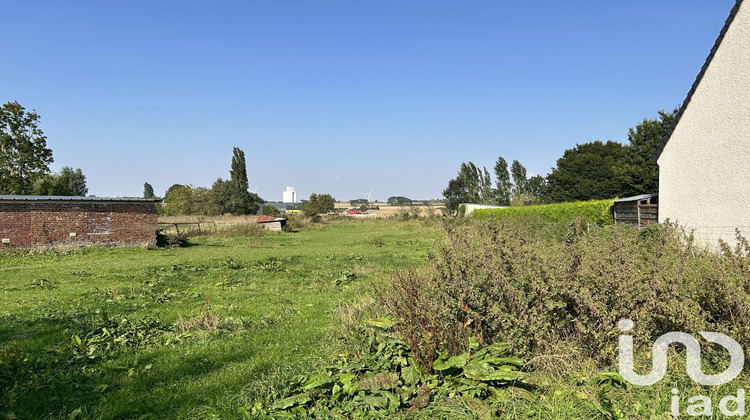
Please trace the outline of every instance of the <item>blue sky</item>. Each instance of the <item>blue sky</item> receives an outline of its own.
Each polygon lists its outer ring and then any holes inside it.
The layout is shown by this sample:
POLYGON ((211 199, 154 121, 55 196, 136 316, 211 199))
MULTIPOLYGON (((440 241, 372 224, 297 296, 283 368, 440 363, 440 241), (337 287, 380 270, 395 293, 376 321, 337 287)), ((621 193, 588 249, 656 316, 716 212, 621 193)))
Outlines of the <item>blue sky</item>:
POLYGON ((146 180, 161 194, 174 183, 209 187, 218 177, 227 178, 234 145, 246 152, 250 185, 266 200, 280 200, 285 185, 294 186, 303 199, 313 192, 331 194, 339 200, 357 198, 371 189, 378 200, 397 194, 419 199, 438 198, 463 161, 491 167, 498 156, 518 160, 533 174, 546 174, 566 149, 596 139, 626 142, 628 128, 682 103, 732 7, 734 0, 528 1, 267 1, 4 1, 0 18, 0 102, 15 101, 38 112, 54 158, 53 171, 65 166, 80 167, 88 177, 89 193, 101 196, 139 196, 146 180))

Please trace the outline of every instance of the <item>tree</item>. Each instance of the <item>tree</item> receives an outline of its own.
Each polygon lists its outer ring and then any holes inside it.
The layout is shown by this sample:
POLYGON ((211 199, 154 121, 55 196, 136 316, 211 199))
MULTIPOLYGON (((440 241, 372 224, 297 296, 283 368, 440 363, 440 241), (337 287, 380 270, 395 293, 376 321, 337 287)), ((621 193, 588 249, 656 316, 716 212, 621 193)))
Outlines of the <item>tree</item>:
POLYGON ((518 161, 514 160, 511 166, 511 174, 513 182, 512 191, 514 196, 518 197, 522 196, 527 192, 526 188, 527 178, 527 171, 525 167, 518 161))
POLYGON ((494 171, 496 179, 496 188, 495 197, 497 205, 510 205, 511 189, 512 185, 510 179, 507 162, 501 155, 497 160, 494 167, 494 171))
POLYGON ((412 200, 406 197, 400 196, 392 196, 388 198, 387 203, 388 205, 395 206, 410 205, 412 204, 412 200))
POLYGON ((188 185, 182 185, 176 184, 169 188, 165 196, 164 215, 168 216, 181 215, 191 215, 196 211, 194 191, 192 187, 188 185))
POLYGON ((481 169, 471 162, 461 164, 457 177, 449 181, 448 187, 443 192, 443 196, 447 199, 446 205, 447 209, 452 213, 456 212, 460 203, 468 202, 482 204, 492 204, 495 200, 495 191, 492 187, 491 176, 485 167, 481 169))
POLYGON ((271 205, 264 205, 262 209, 262 214, 264 215, 271 216, 275 216, 277 217, 281 215, 281 214, 280 210, 276 207, 271 205))
POLYGON ((547 193, 546 197, 552 200, 564 202, 614 198, 622 194, 623 189, 621 180, 616 177, 615 168, 621 164, 627 153, 627 149, 622 144, 611 141, 604 143, 600 141, 578 144, 575 148, 566 150, 561 158, 557 159, 557 164, 547 176, 547 193))
POLYGON ((219 215, 231 213, 230 205, 232 198, 232 186, 230 180, 223 180, 222 178, 218 178, 213 184, 210 191, 211 199, 215 214, 219 215))
POLYGON ((445 199, 446 208, 450 214, 455 214, 458 210, 459 205, 462 203, 471 202, 468 195, 468 189, 465 185, 465 182, 460 176, 453 179, 449 180, 448 185, 442 192, 445 199))
POLYGON ((535 199, 542 197, 545 193, 546 183, 546 179, 540 175, 535 175, 527 180, 526 185, 526 189, 529 194, 535 199))
POLYGON ((32 193, 34 182, 49 172, 49 164, 53 162, 52 151, 46 146, 46 138, 39 126, 40 116, 34 111, 28 112, 17 102, 9 102, 0 107, 0 194, 28 194, 32 193))
POLYGON ((32 193, 38 195, 73 196, 84 196, 89 192, 86 183, 86 177, 80 168, 74 170, 73 168, 66 166, 58 173, 46 175, 36 180, 32 189, 32 193))
POLYGON ((327 194, 321 194, 311 193, 309 200, 305 204, 303 208, 303 212, 306 216, 311 217, 317 217, 320 213, 324 213, 330 210, 333 210, 335 206, 335 200, 331 195, 327 194))
POLYGON ((167 189, 164 195, 166 201, 166 197, 170 195, 170 191, 171 192, 177 189, 184 187, 184 185, 178 184, 173 184, 167 189))
POLYGON ((363 204, 368 206, 369 202, 367 199, 352 199, 354 200, 350 200, 349 202, 351 206, 356 207, 363 204))
POLYGON ((249 185, 246 168, 245 153, 240 149, 234 146, 230 173, 231 195, 228 207, 230 213, 235 214, 256 214, 259 208, 258 202, 254 198, 249 191, 249 185))
POLYGON ((145 182, 143 188, 143 198, 146 199, 151 199, 156 198, 153 187, 147 182, 145 182))
POLYGON ((615 170, 615 174, 622 184, 621 197, 658 192, 658 166, 653 157, 673 123, 677 112, 676 108, 671 112, 658 111, 658 117, 653 119, 645 119, 635 127, 631 127, 628 132, 629 145, 627 147, 627 154, 621 163, 615 170))

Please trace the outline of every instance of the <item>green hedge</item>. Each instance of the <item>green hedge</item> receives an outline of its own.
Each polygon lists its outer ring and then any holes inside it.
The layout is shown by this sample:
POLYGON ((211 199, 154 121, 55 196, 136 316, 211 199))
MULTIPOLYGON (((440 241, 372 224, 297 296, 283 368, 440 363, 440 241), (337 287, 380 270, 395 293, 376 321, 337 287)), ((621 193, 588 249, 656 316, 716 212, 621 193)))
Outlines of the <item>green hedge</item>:
POLYGON ((613 204, 612 200, 593 200, 593 201, 540 205, 524 206, 495 209, 479 209, 472 212, 472 218, 483 220, 491 217, 495 218, 516 217, 537 217, 545 221, 552 222, 569 221, 577 217, 581 218, 584 223, 595 223, 599 225, 613 225, 613 204))

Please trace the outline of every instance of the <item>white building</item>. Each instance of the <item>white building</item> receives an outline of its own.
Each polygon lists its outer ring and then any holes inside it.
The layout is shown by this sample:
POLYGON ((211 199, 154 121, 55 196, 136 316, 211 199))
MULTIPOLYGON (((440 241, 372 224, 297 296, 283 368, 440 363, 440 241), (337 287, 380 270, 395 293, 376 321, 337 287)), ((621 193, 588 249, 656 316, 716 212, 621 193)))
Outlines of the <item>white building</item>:
POLYGON ((282 196, 282 202, 285 203, 296 203, 298 202, 297 197, 297 193, 292 186, 287 186, 285 191, 283 191, 282 196))
POLYGON ((739 229, 745 237, 750 237, 750 5, 738 0, 689 93, 677 115, 673 126, 657 153, 659 168, 659 222, 669 220, 683 226, 687 233, 694 232, 697 241, 714 249, 720 238, 730 244, 735 244, 735 229, 739 229))

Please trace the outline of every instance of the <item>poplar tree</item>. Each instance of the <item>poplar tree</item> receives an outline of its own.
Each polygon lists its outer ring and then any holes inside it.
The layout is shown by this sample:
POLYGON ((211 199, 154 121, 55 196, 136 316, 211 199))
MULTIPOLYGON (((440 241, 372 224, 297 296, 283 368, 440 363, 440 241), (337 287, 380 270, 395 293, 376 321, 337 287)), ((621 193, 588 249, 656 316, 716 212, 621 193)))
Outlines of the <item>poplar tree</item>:
POLYGON ((227 206, 230 213, 237 214, 254 214, 258 211, 259 207, 257 202, 249 191, 249 184, 246 167, 245 152, 234 146, 232 161, 231 160, 230 178, 231 192, 229 205, 227 206))

